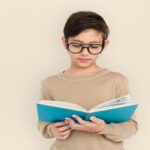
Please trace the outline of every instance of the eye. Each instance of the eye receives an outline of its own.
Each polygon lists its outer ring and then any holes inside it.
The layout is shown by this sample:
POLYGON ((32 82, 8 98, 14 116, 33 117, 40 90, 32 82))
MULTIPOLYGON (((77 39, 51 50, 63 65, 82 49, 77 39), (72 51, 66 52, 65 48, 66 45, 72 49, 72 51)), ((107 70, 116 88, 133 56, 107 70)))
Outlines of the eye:
POLYGON ((75 47, 80 47, 83 46, 79 43, 72 43, 72 46, 75 47))
POLYGON ((92 47, 90 48, 96 49, 102 46, 98 44, 93 44, 89 46, 92 47))

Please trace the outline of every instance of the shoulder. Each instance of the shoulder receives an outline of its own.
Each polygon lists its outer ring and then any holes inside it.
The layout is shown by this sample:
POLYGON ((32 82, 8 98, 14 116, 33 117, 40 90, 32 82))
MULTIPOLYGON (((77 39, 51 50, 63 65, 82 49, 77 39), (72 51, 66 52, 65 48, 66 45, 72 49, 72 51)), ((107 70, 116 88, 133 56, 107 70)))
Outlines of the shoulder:
POLYGON ((115 97, 119 97, 129 94, 131 94, 129 86, 129 81, 127 77, 127 75, 117 71, 111 71, 110 74, 112 76, 113 82, 113 86, 115 90, 115 97))
POLYGON ((51 74, 43 79, 42 78, 42 83, 43 85, 55 83, 59 78, 58 77, 58 73, 53 73, 55 74, 51 74))
POLYGON ((128 82, 129 81, 127 75, 123 73, 113 70, 108 69, 110 70, 109 71, 108 75, 113 81, 118 82, 127 81, 128 82))

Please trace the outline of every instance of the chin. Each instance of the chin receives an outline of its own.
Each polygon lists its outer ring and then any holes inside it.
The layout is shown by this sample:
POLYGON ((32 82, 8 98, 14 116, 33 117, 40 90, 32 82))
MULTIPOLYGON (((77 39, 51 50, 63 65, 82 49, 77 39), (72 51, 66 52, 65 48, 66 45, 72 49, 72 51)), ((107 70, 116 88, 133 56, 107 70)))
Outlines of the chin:
POLYGON ((80 68, 87 68, 93 64, 89 63, 77 63, 76 66, 80 68))

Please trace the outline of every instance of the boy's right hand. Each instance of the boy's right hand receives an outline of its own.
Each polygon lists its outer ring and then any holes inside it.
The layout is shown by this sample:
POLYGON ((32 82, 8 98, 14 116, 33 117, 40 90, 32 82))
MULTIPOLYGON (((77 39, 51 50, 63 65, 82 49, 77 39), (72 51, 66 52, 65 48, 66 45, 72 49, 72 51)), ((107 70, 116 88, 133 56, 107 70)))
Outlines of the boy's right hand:
POLYGON ((51 131, 55 138, 56 137, 58 139, 65 139, 69 136, 71 132, 71 128, 68 122, 55 122, 57 123, 53 123, 51 127, 51 131))

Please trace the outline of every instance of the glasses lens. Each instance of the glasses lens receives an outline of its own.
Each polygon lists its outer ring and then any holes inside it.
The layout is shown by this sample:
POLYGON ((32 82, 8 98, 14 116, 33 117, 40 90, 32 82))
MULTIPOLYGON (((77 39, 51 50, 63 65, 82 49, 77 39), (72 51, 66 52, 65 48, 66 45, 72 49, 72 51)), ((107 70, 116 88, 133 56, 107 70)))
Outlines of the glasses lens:
POLYGON ((77 43, 72 43, 70 44, 69 45, 69 50, 74 53, 77 53, 81 51, 82 47, 82 45, 77 43))
POLYGON ((90 45, 89 50, 92 54, 96 54, 100 53, 102 49, 102 45, 98 44, 92 44, 94 45, 90 45))

